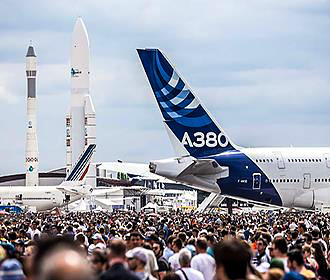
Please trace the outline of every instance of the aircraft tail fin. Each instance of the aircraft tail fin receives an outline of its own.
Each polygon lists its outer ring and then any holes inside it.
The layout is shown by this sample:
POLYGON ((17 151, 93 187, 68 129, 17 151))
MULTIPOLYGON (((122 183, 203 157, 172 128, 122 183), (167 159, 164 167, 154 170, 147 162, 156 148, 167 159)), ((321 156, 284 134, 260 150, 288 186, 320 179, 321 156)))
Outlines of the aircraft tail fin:
POLYGON ((224 131, 218 124, 204 107, 198 98, 192 91, 189 86, 179 74, 176 69, 169 61, 159 49, 138 49, 137 51, 154 94, 163 117, 163 121, 173 146, 179 156, 190 155, 196 157, 204 157, 224 152, 228 150, 239 149, 230 140, 224 131))
POLYGON ((68 185, 71 183, 77 184, 77 182, 81 183, 81 185, 84 181, 89 168, 90 162, 94 151, 96 147, 96 145, 94 144, 90 144, 81 155, 76 163, 70 172, 67 176, 65 180, 61 185, 68 185))

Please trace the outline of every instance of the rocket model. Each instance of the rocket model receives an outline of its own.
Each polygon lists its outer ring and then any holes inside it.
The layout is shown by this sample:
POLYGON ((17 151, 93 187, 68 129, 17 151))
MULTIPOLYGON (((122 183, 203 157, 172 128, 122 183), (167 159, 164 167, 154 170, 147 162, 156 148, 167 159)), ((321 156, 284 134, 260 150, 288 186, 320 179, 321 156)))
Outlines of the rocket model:
MULTIPOLYGON (((89 92, 90 83, 89 80, 90 75, 89 64, 89 40, 85 26, 81 18, 79 17, 76 22, 74 27, 73 34, 71 54, 71 103, 66 118, 66 148, 67 167, 66 165, 67 174, 71 169, 73 164, 77 161, 79 156, 89 144, 96 144, 96 126, 95 111, 89 92)), ((87 182, 89 175, 91 174, 87 174, 87 182)))
POLYGON ((39 186, 39 157, 36 128, 37 116, 36 84, 36 75, 37 71, 36 66, 36 57, 33 46, 29 46, 26 56, 26 65, 27 87, 27 123, 26 146, 26 154, 25 158, 26 174, 26 186, 39 186))

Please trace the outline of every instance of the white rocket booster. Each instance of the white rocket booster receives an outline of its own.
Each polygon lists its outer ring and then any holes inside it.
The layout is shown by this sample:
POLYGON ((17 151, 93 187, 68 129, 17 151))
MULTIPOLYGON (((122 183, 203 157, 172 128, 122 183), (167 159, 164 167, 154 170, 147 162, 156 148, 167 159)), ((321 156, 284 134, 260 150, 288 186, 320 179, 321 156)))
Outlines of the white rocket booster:
POLYGON ((36 57, 33 46, 29 46, 26 56, 26 65, 27 87, 27 123, 26 146, 25 164, 26 168, 26 186, 39 186, 39 179, 38 175, 39 169, 39 158, 37 138, 36 128, 37 120, 37 111, 36 88, 36 75, 37 71, 36 64, 36 57))
MULTIPOLYGON (((90 85, 89 80, 90 73, 89 66, 89 42, 87 32, 84 24, 81 18, 79 17, 76 22, 74 27, 73 34, 71 54, 71 103, 66 118, 66 136, 67 158, 67 172, 71 171, 72 165, 77 161, 79 156, 88 144, 96 144, 96 126, 95 111, 89 92, 90 85)), ((87 180, 89 174, 87 174, 87 180)))

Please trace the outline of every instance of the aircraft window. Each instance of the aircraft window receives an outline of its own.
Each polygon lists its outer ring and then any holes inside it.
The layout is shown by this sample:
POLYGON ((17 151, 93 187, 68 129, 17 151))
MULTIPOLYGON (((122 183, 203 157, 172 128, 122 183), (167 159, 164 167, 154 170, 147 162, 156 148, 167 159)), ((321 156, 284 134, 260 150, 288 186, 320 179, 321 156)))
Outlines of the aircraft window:
POLYGON ((314 162, 314 159, 312 159, 312 162, 314 162))
POLYGON ((280 180, 276 179, 276 183, 280 182, 278 181, 280 180))
POLYGON ((269 162, 269 159, 267 159, 267 162, 269 162))
POLYGON ((274 160, 270 159, 271 162, 274 162, 272 161, 274 160))
POLYGON ((290 159, 288 159, 288 162, 290 162, 290 159))
POLYGON ((263 158, 263 162, 266 162, 265 158, 264 160, 263 158))
POLYGON ((295 162, 298 162, 297 158, 296 160, 295 158, 295 162))
POLYGON ((320 180, 323 182, 324 182, 324 179, 320 180))
POLYGON ((298 158, 298 162, 301 162, 300 158, 299 160, 298 158))
POLYGON ((291 184, 293 181, 291 178, 290 180, 291 184))
POLYGON ((302 159, 302 162, 304 162, 304 159, 302 159))
POLYGON ((318 183, 319 182, 322 180, 318 179, 318 183))
POLYGON ((322 162, 321 158, 320 160, 319 158, 319 162, 322 162))
POLYGON ((256 162, 258 162, 258 159, 256 159, 256 162))
POLYGON ((279 182, 282 183, 282 179, 280 179, 279 182))

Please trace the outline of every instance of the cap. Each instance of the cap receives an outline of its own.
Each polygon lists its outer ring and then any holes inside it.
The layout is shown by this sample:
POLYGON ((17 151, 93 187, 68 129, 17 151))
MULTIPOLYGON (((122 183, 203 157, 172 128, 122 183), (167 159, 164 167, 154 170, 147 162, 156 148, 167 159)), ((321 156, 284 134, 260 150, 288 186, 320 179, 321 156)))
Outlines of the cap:
POLYGON ((95 240, 103 240, 103 238, 101 234, 99 233, 97 233, 93 235, 92 239, 95 240))
POLYGON ((0 279, 5 280, 22 280, 25 278, 23 273, 22 266, 19 261, 18 261, 15 259, 7 259, 1 264, 0 269, 0 279))
POLYGON ((148 257, 146 253, 143 248, 139 247, 138 247, 131 250, 127 251, 126 256, 128 258, 136 258, 143 262, 145 264, 147 263, 148 257))

